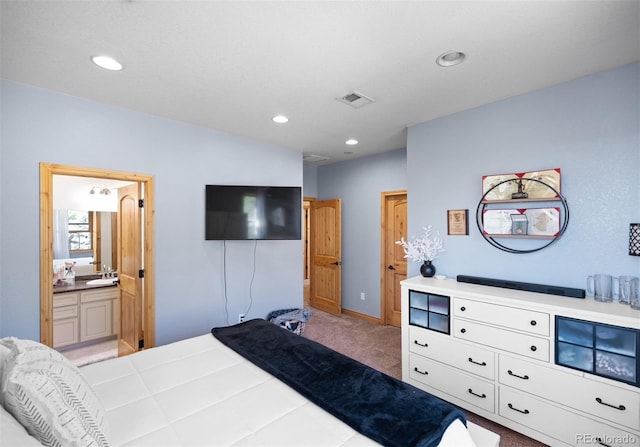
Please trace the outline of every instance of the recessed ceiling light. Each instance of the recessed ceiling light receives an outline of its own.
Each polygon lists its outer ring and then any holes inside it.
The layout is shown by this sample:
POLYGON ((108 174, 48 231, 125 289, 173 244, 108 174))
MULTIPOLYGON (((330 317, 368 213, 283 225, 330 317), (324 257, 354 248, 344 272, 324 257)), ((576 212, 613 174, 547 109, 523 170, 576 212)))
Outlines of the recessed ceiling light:
POLYGON ((446 67, 457 65, 463 62, 466 58, 466 54, 460 51, 448 51, 439 56, 436 60, 436 63, 441 66, 446 67))
POLYGON ((122 70, 123 68, 122 64, 110 57, 106 56, 95 56, 91 58, 94 63, 100 67, 108 70, 117 71, 122 70))
POLYGON ((358 144, 358 140, 354 139, 350 139, 345 141, 345 144, 350 145, 356 145, 358 144))
POLYGON ((287 123, 289 120, 286 116, 282 115, 276 115, 278 116, 274 116, 272 119, 275 123, 282 124, 287 123))

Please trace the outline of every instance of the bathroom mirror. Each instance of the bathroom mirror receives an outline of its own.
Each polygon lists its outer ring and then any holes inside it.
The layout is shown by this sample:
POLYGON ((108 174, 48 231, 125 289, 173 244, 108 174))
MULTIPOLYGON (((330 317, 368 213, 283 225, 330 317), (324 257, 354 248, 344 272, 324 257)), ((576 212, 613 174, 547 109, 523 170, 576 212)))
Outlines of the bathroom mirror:
POLYGON ((83 276, 101 272, 102 265, 117 271, 116 243, 117 239, 116 231, 117 207, 117 189, 130 183, 105 179, 59 175, 53 175, 54 204, 53 233, 54 262, 53 269, 68 262, 77 262, 74 268, 76 276, 83 276))
POLYGON ((68 217, 84 210, 54 210, 53 232, 54 236, 54 272, 57 266, 62 265, 66 262, 77 262, 74 268, 76 276, 85 276, 100 272, 103 265, 117 271, 116 244, 117 240, 116 227, 117 212, 91 211, 86 212, 88 219, 82 226, 81 233, 75 233, 69 230, 69 221, 74 221, 68 217), (83 243, 74 242, 79 234, 82 235, 83 243), (72 249, 86 247, 80 251, 72 249))

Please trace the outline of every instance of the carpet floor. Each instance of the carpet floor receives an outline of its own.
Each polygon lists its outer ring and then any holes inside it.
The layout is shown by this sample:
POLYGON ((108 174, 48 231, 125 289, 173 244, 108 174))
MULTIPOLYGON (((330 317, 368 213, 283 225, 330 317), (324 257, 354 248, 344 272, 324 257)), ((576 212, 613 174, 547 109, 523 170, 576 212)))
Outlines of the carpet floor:
MULTIPOLYGON (((313 308, 313 315, 305 327, 304 336, 331 348, 400 380, 402 375, 401 358, 401 329, 396 327, 379 325, 357 318, 346 315, 337 317, 313 308)), ((470 412, 466 412, 468 420, 499 434, 501 438, 500 447, 541 447, 546 445, 470 412)))

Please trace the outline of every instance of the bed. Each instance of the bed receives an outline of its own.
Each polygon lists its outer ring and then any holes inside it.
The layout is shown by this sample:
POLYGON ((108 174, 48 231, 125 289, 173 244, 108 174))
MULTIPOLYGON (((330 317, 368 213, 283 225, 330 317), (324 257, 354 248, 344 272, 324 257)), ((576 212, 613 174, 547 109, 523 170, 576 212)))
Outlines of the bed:
POLYGON ((447 404, 440 410, 443 419, 430 422, 436 430, 420 431, 423 399, 438 399, 411 386, 374 370, 318 344, 262 320, 252 320, 234 326, 213 329, 211 333, 79 368, 72 365, 59 353, 35 342, 11 337, 0 340, 1 392, 3 406, 0 410, 0 445, 42 445, 36 438, 49 445, 116 446, 342 446, 418 445, 498 447, 499 436, 465 420, 460 410, 447 404), (362 408, 375 408, 384 418, 361 417, 362 408), (380 400, 402 402, 380 412, 380 400), (415 429, 395 429, 415 419, 415 429), (322 398, 316 388, 324 384, 327 393, 322 398), (397 399, 379 393, 388 387, 397 399), (52 396, 61 395, 60 402, 50 402, 52 396), (355 376, 367 378, 352 385, 355 376), (368 389, 366 385, 371 379, 376 385, 368 389), (373 387, 377 396, 367 397, 373 387), (269 351, 277 351, 277 362, 269 351))

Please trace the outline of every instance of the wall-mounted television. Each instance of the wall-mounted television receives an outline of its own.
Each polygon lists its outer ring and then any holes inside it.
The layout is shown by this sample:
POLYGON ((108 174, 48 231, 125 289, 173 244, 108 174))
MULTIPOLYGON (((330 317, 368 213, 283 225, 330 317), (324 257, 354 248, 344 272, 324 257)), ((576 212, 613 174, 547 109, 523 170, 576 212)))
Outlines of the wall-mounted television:
POLYGON ((301 240, 301 187, 263 186, 211 185, 206 185, 205 199, 206 203, 205 218, 205 240, 301 240))

